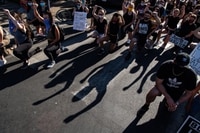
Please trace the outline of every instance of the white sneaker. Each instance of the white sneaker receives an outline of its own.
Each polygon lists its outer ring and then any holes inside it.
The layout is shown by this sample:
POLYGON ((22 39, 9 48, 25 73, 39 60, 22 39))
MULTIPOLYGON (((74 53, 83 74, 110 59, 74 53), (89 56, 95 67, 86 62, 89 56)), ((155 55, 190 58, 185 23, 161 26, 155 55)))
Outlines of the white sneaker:
POLYGON ((126 43, 129 44, 131 43, 131 40, 129 38, 126 43))
POLYGON ((56 65, 55 61, 51 61, 47 66, 47 68, 51 68, 54 67, 55 63, 56 65))
POLYGON ((0 58, 0 67, 4 66, 7 62, 7 60, 5 59, 1 60, 0 58))

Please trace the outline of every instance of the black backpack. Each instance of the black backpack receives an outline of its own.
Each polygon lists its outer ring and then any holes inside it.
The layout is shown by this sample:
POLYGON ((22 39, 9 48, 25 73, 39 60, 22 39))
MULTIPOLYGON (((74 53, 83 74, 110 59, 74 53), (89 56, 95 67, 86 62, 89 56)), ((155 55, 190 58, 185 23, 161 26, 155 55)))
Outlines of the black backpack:
MULTIPOLYGON (((56 25, 60 33, 60 41, 59 39, 60 42, 64 41, 65 32, 64 31, 62 28, 60 28, 58 24, 54 24, 53 29, 54 32, 55 28, 56 25)), ((55 32, 52 33, 55 34, 55 32)), ((55 36, 55 35, 54 34, 54 36, 55 36)))

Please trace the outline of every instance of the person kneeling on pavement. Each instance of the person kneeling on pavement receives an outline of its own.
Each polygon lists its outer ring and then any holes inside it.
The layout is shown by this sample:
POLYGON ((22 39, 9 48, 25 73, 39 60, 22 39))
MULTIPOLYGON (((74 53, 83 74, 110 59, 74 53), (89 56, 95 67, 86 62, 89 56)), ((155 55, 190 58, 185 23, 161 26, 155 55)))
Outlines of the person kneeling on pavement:
POLYGON ((45 55, 50 59, 50 63, 48 63, 46 67, 49 68, 55 67, 54 66, 56 62, 55 61, 61 51, 60 50, 60 33, 58 28, 56 24, 54 24, 53 19, 53 17, 50 11, 44 12, 43 11, 43 16, 41 16, 38 12, 37 7, 38 7, 37 3, 33 1, 33 7, 35 16, 37 17, 40 22, 44 23, 45 27, 47 34, 46 32, 47 36, 48 44, 44 50, 45 55))
POLYGON ((8 54, 7 53, 5 46, 9 44, 10 43, 10 39, 6 34, 3 29, 4 28, 0 26, 0 67, 6 64, 7 62, 4 56, 4 54, 8 54))
POLYGON ((157 72, 156 77, 155 86, 150 90, 146 96, 146 103, 141 107, 137 113, 138 116, 143 116, 149 108, 150 103, 152 103, 158 95, 159 96, 164 95, 166 106, 167 107, 169 112, 175 112, 181 103, 181 105, 185 102, 190 98, 195 87, 196 87, 197 77, 196 73, 189 67, 188 66, 190 59, 189 55, 186 53, 180 53, 178 54, 177 54, 174 60, 170 60, 165 62, 162 64, 157 72))

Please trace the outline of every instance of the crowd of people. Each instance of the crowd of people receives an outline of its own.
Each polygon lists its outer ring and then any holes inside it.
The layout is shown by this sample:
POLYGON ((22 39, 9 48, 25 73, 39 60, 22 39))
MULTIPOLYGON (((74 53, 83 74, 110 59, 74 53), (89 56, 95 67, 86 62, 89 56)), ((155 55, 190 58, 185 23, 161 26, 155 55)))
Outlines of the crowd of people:
MULTIPOLYGON (((169 41, 172 34, 174 34, 188 41, 187 47, 183 48, 174 45, 174 50, 177 55, 175 59, 167 62, 163 63, 158 71, 155 85, 149 92, 146 98, 146 102, 138 112, 138 115, 143 115, 149 108, 150 103, 155 100, 156 96, 164 95, 166 103, 166 106, 170 112, 174 112, 179 105, 187 101, 191 104, 187 105, 192 107, 191 114, 199 117, 200 109, 194 106, 196 100, 200 100, 198 94, 200 83, 196 86, 197 80, 196 75, 193 70, 188 67, 190 59, 189 55, 183 52, 181 52, 188 48, 193 48, 198 44, 200 37, 200 2, 196 0, 185 0, 181 1, 177 0, 137 0, 133 1, 129 0, 125 0, 122 4, 122 14, 118 12, 114 12, 110 20, 106 17, 106 9, 100 6, 96 5, 93 6, 92 11, 91 23, 90 27, 93 33, 91 37, 95 38, 95 42, 99 48, 98 54, 101 55, 105 53, 105 46, 104 48, 105 41, 109 43, 109 52, 114 52, 117 48, 120 36, 128 36, 126 44, 129 48, 125 59, 129 60, 135 46, 137 52, 143 53, 146 48, 147 40, 151 40, 151 49, 161 41, 161 35, 164 35, 163 43, 160 48, 164 49, 169 41), (199 113, 192 114, 196 111, 199 113)), ((23 61, 23 69, 27 68, 30 64, 29 59, 31 58, 29 51, 33 44, 33 36, 31 31, 29 25, 35 26, 36 31, 36 35, 43 36, 49 41, 44 51, 45 55, 49 58, 50 62, 47 64, 47 68, 52 68, 55 64, 59 53, 60 45, 60 31, 55 23, 48 3, 44 0, 20 0, 22 8, 17 11, 11 11, 4 9, 5 14, 9 17, 9 33, 14 36, 15 42, 17 46, 14 48, 13 52, 16 57, 23 61), (27 20, 25 21, 19 16, 23 13, 27 13, 27 20)), ((4 58, 5 52, 4 46, 9 44, 9 39, 4 31, 0 26, 0 67, 7 63, 5 56, 4 58)), ((83 1, 76 0, 77 5, 74 9, 73 15, 75 11, 79 11, 89 13, 89 10, 83 1)))

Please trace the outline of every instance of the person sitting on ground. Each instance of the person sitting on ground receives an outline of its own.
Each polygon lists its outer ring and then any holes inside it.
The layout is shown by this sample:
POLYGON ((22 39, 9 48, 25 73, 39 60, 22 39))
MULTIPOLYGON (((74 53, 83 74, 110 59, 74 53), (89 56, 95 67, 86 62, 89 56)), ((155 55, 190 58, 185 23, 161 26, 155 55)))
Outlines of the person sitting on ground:
POLYGON ((184 15, 185 14, 184 12, 180 13, 180 10, 177 8, 175 8, 172 13, 171 15, 167 16, 165 22, 164 21, 164 25, 158 32, 158 34, 156 43, 158 43, 160 39, 162 33, 163 34, 167 34, 168 35, 164 38, 163 42, 164 41, 161 47, 162 48, 164 49, 169 41, 171 35, 176 31, 177 27, 178 24, 180 20, 184 15))
POLYGON ((107 18, 105 16, 105 10, 103 9, 99 9, 97 14, 96 15, 96 11, 98 7, 96 4, 93 8, 93 9, 92 13, 94 18, 96 22, 95 30, 94 31, 92 35, 93 38, 96 38, 96 42, 97 44, 99 43, 99 39, 103 37, 108 33, 106 33, 107 31, 108 25, 107 18))
POLYGON ((6 54, 7 54, 5 46, 9 44, 10 43, 10 39, 6 34, 4 31, 2 26, 0 26, 0 67, 1 67, 7 63, 7 61, 4 56, 6 54))
POLYGON ((174 48, 175 52, 179 52, 184 50, 184 49, 188 47, 188 45, 192 42, 193 36, 192 32, 196 30, 196 28, 197 28, 195 23, 196 21, 197 16, 194 14, 190 12, 191 13, 189 13, 186 15, 184 17, 181 23, 181 25, 179 31, 175 34, 178 36, 182 38, 183 38, 188 41, 187 46, 184 48, 180 48, 180 47, 175 45, 174 48))
POLYGON ((123 16, 125 23, 122 27, 123 33, 124 34, 128 33, 128 35, 127 44, 129 45, 131 41, 132 37, 133 28, 136 21, 137 13, 136 15, 134 4, 135 3, 129 2, 126 7, 124 3, 123 6, 123 16))
POLYGON ((150 105, 156 98, 158 96, 164 95, 165 102, 169 112, 173 112, 176 111, 179 106, 186 102, 190 98, 195 87, 196 87, 197 77, 196 73, 188 66, 190 61, 190 56, 186 53, 178 53, 174 59, 175 60, 169 60, 163 63, 158 70, 156 76, 155 86, 148 92, 146 96, 146 100, 145 104, 141 107, 137 113, 138 116, 143 116, 147 110, 148 110, 150 105))
POLYGON ((9 20, 11 20, 14 25, 15 29, 13 29, 12 34, 14 37, 17 44, 17 47, 13 50, 13 54, 21 60, 23 61, 23 67, 22 65, 21 69, 26 69, 30 65, 29 58, 30 58, 29 51, 33 44, 31 37, 31 32, 28 27, 28 24, 24 22, 20 16, 16 12, 12 12, 12 15, 8 9, 4 9, 5 14, 8 16, 9 20))
POLYGON ((99 50, 98 54, 101 55, 105 53, 104 47, 103 49, 104 43, 104 41, 110 41, 109 50, 111 52, 113 52, 116 48, 117 47, 118 35, 120 29, 124 24, 125 23, 123 18, 121 14, 117 13, 114 13, 108 25, 107 34, 107 35, 103 37, 100 40, 99 38, 99 42, 100 52, 99 50))
POLYGON ((41 16, 38 12, 37 7, 38 5, 35 1, 33 4, 34 13, 36 17, 37 17, 40 22, 44 23, 46 31, 47 36, 48 44, 44 50, 45 55, 49 58, 50 62, 47 64, 47 68, 51 68, 54 67, 56 59, 58 56, 60 52, 60 33, 58 28, 56 24, 54 24, 53 19, 53 17, 50 11, 46 12, 43 13, 43 16, 41 16))

